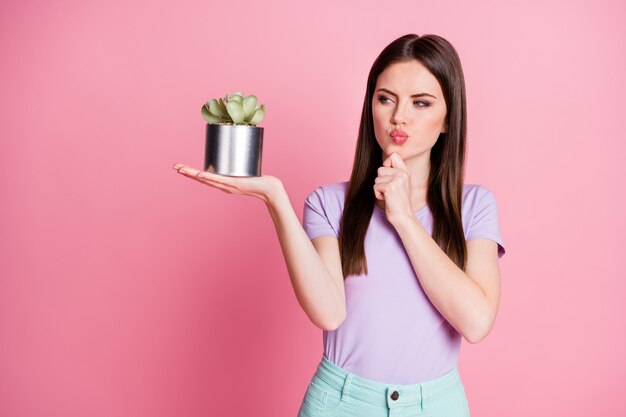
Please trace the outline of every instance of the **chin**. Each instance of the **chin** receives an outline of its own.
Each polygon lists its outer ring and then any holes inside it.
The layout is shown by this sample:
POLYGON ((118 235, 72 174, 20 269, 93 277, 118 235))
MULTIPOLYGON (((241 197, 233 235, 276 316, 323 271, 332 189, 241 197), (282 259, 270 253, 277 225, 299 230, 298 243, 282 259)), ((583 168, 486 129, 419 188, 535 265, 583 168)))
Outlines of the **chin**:
POLYGON ((402 145, 398 145, 392 142, 388 144, 384 150, 388 155, 395 152, 404 157, 406 155, 409 153, 413 153, 413 149, 409 147, 408 143, 406 143, 402 145))
POLYGON ((412 146, 407 143, 402 145, 398 145, 392 142, 390 142, 381 148, 383 155, 383 159, 388 158, 392 153, 396 153, 401 156, 403 160, 409 158, 418 156, 421 153, 409 146, 412 146))
POLYGON ((421 151, 413 149, 404 148, 400 149, 397 147, 391 147, 386 154, 389 155, 394 152, 398 154, 405 162, 413 159, 417 159, 421 157, 429 151, 421 151))

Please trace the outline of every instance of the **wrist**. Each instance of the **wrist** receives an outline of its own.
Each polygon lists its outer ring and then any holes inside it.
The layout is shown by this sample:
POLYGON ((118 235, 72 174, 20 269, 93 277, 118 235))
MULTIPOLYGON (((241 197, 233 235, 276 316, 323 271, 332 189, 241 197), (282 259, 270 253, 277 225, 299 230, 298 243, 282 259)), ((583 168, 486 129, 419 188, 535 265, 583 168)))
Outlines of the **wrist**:
POLYGON ((393 218, 389 219, 389 221, 394 227, 397 230, 404 228, 411 227, 415 223, 419 223, 415 217, 414 213, 407 213, 409 214, 399 215, 393 218))
POLYGON ((288 199, 286 191, 282 182, 277 177, 276 180, 264 195, 263 199, 269 209, 277 206, 287 198, 288 199))

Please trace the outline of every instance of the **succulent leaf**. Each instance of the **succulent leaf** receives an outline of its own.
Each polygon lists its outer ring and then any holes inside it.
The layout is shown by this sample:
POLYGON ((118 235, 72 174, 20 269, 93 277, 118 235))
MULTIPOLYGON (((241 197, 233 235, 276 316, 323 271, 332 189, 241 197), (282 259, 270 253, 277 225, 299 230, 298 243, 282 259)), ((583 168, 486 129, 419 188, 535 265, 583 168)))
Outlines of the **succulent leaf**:
POLYGON ((244 119, 243 105, 240 102, 231 100, 226 103, 227 110, 234 124, 235 123, 242 123, 244 119))
POLYGON ((264 105, 261 105, 261 107, 257 109, 254 113, 252 117, 248 122, 249 124, 254 125, 255 125, 261 122, 261 121, 264 117, 265 113, 264 105))
POLYGON ((212 114, 206 106, 207 105, 203 105, 201 111, 201 112, 203 119, 209 123, 217 123, 222 122, 220 118, 212 114))
POLYGON ((254 113, 257 107, 257 100, 256 96, 252 95, 245 97, 243 103, 244 115, 245 113, 244 119, 246 120, 250 120, 254 113))
POLYGON ((223 114, 224 114, 226 118, 228 115, 226 107, 225 102, 221 97, 218 101, 218 104, 223 114))
POLYGON ((236 91, 231 94, 231 98, 233 96, 239 96, 243 98, 244 97, 243 93, 239 91, 236 91))
POLYGON ((243 104, 243 97, 238 95, 233 95, 235 96, 231 96, 228 100, 229 102, 231 101, 235 101, 240 103, 243 104))
POLYGON ((214 116, 221 117, 227 116, 227 112, 221 108, 218 101, 216 99, 212 99, 207 103, 210 111, 214 116))

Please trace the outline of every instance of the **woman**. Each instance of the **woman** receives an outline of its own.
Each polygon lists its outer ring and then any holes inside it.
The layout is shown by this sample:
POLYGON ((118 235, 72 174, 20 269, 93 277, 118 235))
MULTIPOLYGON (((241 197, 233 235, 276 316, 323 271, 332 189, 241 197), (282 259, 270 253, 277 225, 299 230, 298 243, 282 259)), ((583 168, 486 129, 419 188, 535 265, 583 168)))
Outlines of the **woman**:
POLYGON ((469 408, 457 367, 461 337, 474 344, 483 339, 493 326, 499 303, 500 279, 498 260, 506 252, 499 230, 496 204, 492 193, 485 186, 463 183, 466 133, 466 112, 464 79, 458 55, 450 43, 438 35, 407 35, 397 38, 382 51, 370 69, 351 180, 320 186, 306 197, 302 228, 280 181, 276 177, 230 178, 196 170, 177 163, 174 167, 180 173, 230 193, 253 195, 265 201, 274 221, 296 297, 311 320, 324 331, 324 354, 302 400, 299 416, 468 416, 469 408))

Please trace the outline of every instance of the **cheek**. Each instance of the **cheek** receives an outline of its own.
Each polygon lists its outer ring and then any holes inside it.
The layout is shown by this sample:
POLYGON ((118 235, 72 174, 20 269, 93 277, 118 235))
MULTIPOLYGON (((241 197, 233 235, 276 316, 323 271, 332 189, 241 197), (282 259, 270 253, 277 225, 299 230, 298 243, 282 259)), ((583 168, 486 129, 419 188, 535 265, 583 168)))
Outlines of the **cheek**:
POLYGON ((374 135, 375 139, 379 146, 384 146, 386 134, 386 129, 384 123, 379 119, 377 119, 374 115, 373 120, 373 125, 374 135))
POLYGON ((372 117, 374 126, 374 130, 376 131, 380 130, 383 126, 383 120, 384 118, 380 111, 373 110, 372 113, 372 117))
POLYGON ((427 125, 429 130, 433 130, 440 131, 442 128, 444 124, 445 120, 445 114, 436 114, 438 115, 434 115, 428 119, 426 125, 427 125))

